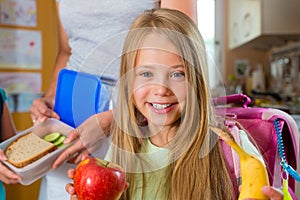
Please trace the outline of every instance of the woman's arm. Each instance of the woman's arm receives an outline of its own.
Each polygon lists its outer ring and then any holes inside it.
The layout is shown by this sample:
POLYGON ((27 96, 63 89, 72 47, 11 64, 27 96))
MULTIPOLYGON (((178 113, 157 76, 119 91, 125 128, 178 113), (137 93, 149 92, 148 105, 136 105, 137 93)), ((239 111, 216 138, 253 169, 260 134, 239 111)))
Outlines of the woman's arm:
POLYGON ((197 0, 161 0, 161 2, 160 7, 163 8, 175 9, 180 11, 184 13, 190 17, 195 22, 197 22, 197 0))
MULTIPOLYGON (((55 118, 59 118, 59 116, 53 111, 54 105, 54 101, 55 97, 57 80, 58 76, 60 70, 65 67, 68 61, 71 54, 71 49, 68 43, 68 37, 63 27, 58 14, 57 18, 58 20, 58 31, 59 47, 53 72, 50 85, 44 97, 37 99, 34 100, 32 105, 30 109, 31 117, 33 120, 37 120, 37 119, 54 117, 55 118)), ((59 3, 57 3, 56 7, 57 9, 57 13, 59 13, 59 3)))
POLYGON ((59 46, 58 53, 56 59, 55 67, 52 76, 52 80, 49 88, 47 91, 45 96, 55 96, 56 86, 58 75, 59 71, 66 66, 67 63, 71 54, 71 49, 68 42, 69 40, 68 36, 65 31, 62 25, 59 15, 59 3, 56 3, 57 12, 58 26, 58 38, 59 46))

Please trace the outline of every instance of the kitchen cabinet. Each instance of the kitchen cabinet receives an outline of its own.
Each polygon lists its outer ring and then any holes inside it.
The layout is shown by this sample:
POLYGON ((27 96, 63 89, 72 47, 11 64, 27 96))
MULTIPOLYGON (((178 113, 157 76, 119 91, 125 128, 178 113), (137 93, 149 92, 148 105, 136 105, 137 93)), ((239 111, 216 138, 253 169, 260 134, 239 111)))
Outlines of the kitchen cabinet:
POLYGON ((257 49, 268 50, 275 46, 284 44, 288 41, 293 40, 300 40, 300 25, 299 21, 300 17, 300 0, 233 0, 229 0, 229 49, 234 49, 246 45, 257 49))

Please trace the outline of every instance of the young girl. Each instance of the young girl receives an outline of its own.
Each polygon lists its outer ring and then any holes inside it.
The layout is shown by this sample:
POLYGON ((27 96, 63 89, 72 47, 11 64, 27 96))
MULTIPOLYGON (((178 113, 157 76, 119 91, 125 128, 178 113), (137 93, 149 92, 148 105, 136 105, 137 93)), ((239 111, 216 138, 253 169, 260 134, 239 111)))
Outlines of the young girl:
MULTIPOLYGON (((9 111, 8 106, 6 102, 6 96, 5 92, 1 87, 0 89, 0 138, 1 136, 0 141, 1 142, 15 135, 16 131, 9 111)), ((0 162, 0 180, 4 181, 6 183, 17 183, 20 177, 16 175, 11 172, 0 162)), ((3 185, 1 181, 0 182, 0 200, 4 200, 5 198, 5 190, 3 185)), ((1 148, 0 151, 2 151, 1 148)))
MULTIPOLYGON (((105 159, 117 163, 122 166, 127 173, 129 187, 121 198, 131 200, 136 199, 216 199, 229 200, 237 198, 230 177, 219 142, 214 134, 209 134, 208 125, 214 122, 214 118, 207 79, 207 73, 206 56, 203 42, 196 25, 185 15, 178 11, 165 9, 147 11, 135 20, 125 41, 122 58, 119 85, 118 100, 114 116, 115 121, 112 132, 112 144, 105 159)), ((281 193, 272 188, 265 188, 267 196, 282 199, 281 193)), ((66 189, 72 195, 71 199, 77 199, 72 185, 68 184, 66 189)), ((74 170, 69 170, 69 177, 73 177, 74 170)))

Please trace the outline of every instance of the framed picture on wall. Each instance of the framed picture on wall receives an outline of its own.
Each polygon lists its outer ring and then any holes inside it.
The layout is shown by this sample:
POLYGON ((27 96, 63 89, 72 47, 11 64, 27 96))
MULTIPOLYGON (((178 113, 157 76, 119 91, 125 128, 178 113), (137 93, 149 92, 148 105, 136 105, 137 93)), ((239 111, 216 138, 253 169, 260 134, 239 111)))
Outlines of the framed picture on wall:
POLYGON ((235 63, 235 74, 237 78, 244 78, 249 75, 250 68, 249 65, 249 61, 247 59, 243 59, 241 60, 236 60, 235 63))

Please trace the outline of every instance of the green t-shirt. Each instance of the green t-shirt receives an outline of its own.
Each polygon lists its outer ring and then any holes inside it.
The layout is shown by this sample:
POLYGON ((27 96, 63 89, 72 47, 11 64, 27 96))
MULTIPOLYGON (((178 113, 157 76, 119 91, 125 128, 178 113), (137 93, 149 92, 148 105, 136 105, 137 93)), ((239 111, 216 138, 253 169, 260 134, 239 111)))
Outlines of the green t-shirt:
MULTIPOLYGON (((141 200, 143 195, 143 200, 163 199, 167 199, 167 194, 168 196, 169 190, 168 185, 164 187, 166 180, 167 182, 166 175, 166 170, 168 165, 168 161, 169 151, 167 148, 161 148, 154 145, 149 140, 145 140, 145 145, 142 145, 141 152, 140 156, 148 162, 143 166, 144 176, 141 169, 142 169, 141 165, 137 163, 134 170, 135 172, 135 184, 131 186, 129 182, 130 187, 133 187, 133 191, 136 191, 133 195, 132 200, 141 200), (145 180, 144 191, 143 188, 143 175, 145 180)), ((112 149, 110 148, 105 158, 106 161, 111 161, 112 149)))
MULTIPOLYGON (((158 147, 152 144, 149 139, 145 141, 145 145, 142 145, 141 152, 143 155, 142 154, 143 159, 148 161, 148 163, 151 163, 151 167, 146 168, 146 172, 144 173, 144 177, 146 184, 144 187, 144 192, 142 189, 143 186, 142 183, 143 176, 141 172, 141 167, 137 162, 136 169, 137 173, 135 175, 135 179, 136 181, 134 185, 130 185, 129 182, 130 187, 134 187, 133 190, 135 193, 131 199, 134 200, 141 200, 143 195, 145 200, 150 200, 157 199, 162 200, 167 199, 169 192, 169 188, 163 187, 165 185, 170 186, 164 183, 167 181, 166 176, 166 170, 168 165, 169 157, 169 149, 165 148, 158 147)), ((256 156, 264 163, 262 155, 258 151, 250 141, 247 135, 244 131, 240 131, 240 136, 241 144, 244 150, 251 154, 256 156)), ((106 156, 104 160, 111 161, 112 159, 112 150, 110 147, 106 156)), ((236 162, 240 162, 237 159, 236 162)), ((234 169, 238 171, 240 169, 234 169)))
POLYGON ((135 180, 136 180, 133 191, 136 191, 131 200, 138 200, 142 199, 149 200, 158 199, 162 200, 163 199, 167 199, 169 192, 169 184, 166 184, 167 179, 166 178, 166 170, 168 165, 169 157, 169 150, 166 148, 161 148, 156 146, 152 144, 150 140, 146 140, 145 145, 142 146, 141 153, 145 153, 144 158, 151 166, 147 168, 147 172, 144 173, 144 177, 145 181, 144 190, 143 189, 143 176, 140 172, 135 174, 135 180))

